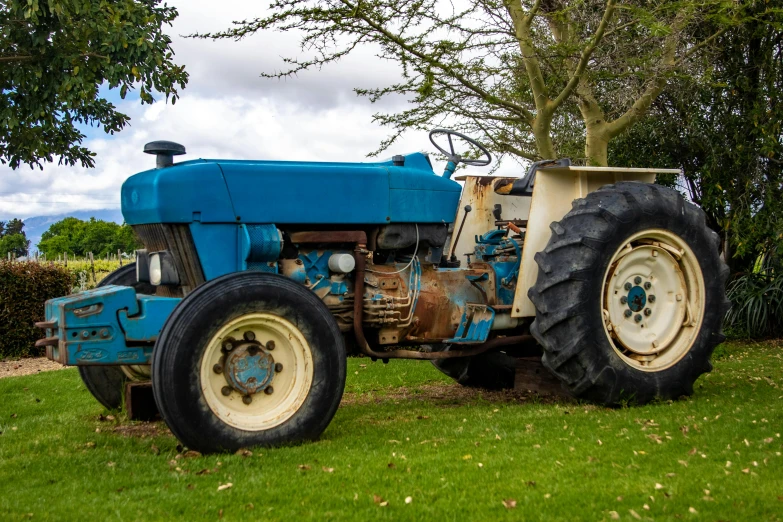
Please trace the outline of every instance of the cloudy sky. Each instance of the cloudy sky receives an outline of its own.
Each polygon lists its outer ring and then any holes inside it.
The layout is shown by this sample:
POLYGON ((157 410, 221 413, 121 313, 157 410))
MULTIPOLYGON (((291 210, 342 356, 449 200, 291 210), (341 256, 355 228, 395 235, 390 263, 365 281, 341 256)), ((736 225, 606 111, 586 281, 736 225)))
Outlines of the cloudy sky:
MULTIPOLYGON (((86 144, 97 156, 95 169, 47 165, 43 171, 22 166, 16 171, 0 166, 0 219, 58 214, 85 209, 119 208, 120 185, 128 176, 154 166, 154 158, 141 152, 145 142, 160 139, 176 141, 186 146, 188 154, 182 158, 283 159, 339 161, 366 161, 366 157, 390 131, 371 122, 372 114, 405 101, 387 102, 380 107, 354 95, 353 87, 386 86, 397 79, 398 71, 395 65, 378 60, 370 48, 361 49, 340 63, 284 81, 264 79, 258 73, 282 69, 281 57, 299 53, 298 40, 294 34, 269 33, 255 36, 239 42, 185 39, 179 35, 225 29, 233 20, 256 17, 263 13, 266 3, 247 0, 174 0, 180 14, 174 27, 169 29, 178 63, 185 64, 191 80, 175 106, 161 102, 143 106, 130 96, 124 101, 112 92, 108 97, 131 118, 131 125, 115 136, 106 135, 102 130, 90 130, 86 144)), ((411 132, 389 151, 389 155, 420 150, 433 151, 425 133, 411 132)), ((474 172, 487 172, 485 167, 474 172)))

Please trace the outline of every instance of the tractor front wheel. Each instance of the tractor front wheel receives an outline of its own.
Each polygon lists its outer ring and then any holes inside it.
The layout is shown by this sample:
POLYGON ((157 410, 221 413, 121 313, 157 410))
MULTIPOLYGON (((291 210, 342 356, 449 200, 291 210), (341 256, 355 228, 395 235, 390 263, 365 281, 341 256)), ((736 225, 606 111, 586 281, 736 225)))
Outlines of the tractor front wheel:
POLYGON ((337 410, 344 388, 346 369, 346 356, 343 338, 332 315, 320 299, 306 288, 283 276, 258 272, 243 272, 226 275, 200 286, 180 302, 165 323, 153 352, 152 377, 154 396, 160 412, 173 433, 188 447, 203 452, 232 451, 251 446, 271 446, 317 439, 326 428, 337 410))
POLYGON ((636 182, 623 182, 604 187, 574 202, 572 210, 560 221, 550 225, 553 232, 547 247, 536 255, 539 272, 536 285, 527 292, 538 312, 530 331, 544 348, 543 364, 554 373, 574 396, 613 406, 626 401, 642 404, 657 398, 670 399, 692 394, 694 381, 703 373, 711 370, 710 354, 724 338, 721 332, 722 319, 728 307, 724 289, 729 270, 718 254, 719 236, 707 227, 703 211, 669 188, 636 182))

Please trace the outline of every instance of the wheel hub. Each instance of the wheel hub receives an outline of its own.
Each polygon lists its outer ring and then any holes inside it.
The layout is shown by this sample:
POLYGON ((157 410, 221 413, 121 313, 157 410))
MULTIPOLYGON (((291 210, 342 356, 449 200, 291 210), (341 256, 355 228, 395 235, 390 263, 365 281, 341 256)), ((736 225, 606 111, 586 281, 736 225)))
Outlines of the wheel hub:
POLYGON ((224 369, 224 373, 226 380, 230 386, 244 396, 249 396, 264 390, 271 384, 275 371, 275 361, 271 354, 266 351, 258 344, 244 344, 233 349, 226 357, 224 369))
POLYGON ((627 296, 627 304, 632 312, 641 312, 644 308, 647 301, 647 295, 644 289, 640 285, 632 287, 627 296))

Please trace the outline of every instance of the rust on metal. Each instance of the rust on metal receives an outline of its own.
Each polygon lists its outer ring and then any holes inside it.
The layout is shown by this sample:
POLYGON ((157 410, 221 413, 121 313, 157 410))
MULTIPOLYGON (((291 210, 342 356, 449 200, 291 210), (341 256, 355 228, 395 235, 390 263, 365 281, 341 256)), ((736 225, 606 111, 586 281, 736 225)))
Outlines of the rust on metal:
POLYGON ((35 347, 58 346, 59 341, 59 337, 55 336, 56 337, 49 337, 38 340, 35 344, 35 347))
POLYGON ((45 321, 41 322, 37 322, 33 324, 36 328, 45 329, 53 329, 57 326, 55 321, 45 321))
POLYGON ((365 231, 338 230, 340 231, 308 231, 294 232, 289 235, 292 243, 297 244, 334 243, 360 243, 366 246, 367 238, 365 231))

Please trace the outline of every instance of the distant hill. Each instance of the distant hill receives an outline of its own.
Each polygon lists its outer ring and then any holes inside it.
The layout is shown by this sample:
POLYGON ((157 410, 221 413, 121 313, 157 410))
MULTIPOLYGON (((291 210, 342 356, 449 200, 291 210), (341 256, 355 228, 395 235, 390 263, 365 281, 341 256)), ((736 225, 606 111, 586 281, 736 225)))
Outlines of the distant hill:
POLYGON ((86 221, 93 217, 98 220, 111 221, 122 224, 124 220, 120 209, 100 209, 98 210, 84 210, 48 216, 37 216, 23 219, 24 225, 24 231, 27 237, 30 241, 30 253, 33 254, 37 248, 37 244, 40 240, 43 233, 53 224, 67 217, 74 217, 86 221))

